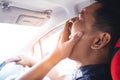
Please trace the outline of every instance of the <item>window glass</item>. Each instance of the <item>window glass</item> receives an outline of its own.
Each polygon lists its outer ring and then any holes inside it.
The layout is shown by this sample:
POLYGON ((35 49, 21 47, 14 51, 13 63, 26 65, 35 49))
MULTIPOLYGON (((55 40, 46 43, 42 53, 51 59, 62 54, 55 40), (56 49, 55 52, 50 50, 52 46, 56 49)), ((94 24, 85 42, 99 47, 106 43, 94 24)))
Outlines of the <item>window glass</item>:
POLYGON ((56 45, 58 40, 59 35, 63 27, 63 25, 61 25, 52 30, 45 36, 41 39, 41 47, 42 51, 41 51, 43 55, 44 56, 45 56, 50 53, 52 52, 56 45))
MULTIPOLYGON (((41 59, 42 59, 48 55, 48 54, 52 53, 52 52, 54 49, 57 43, 58 39, 59 36, 61 31, 62 31, 64 24, 63 24, 59 26, 50 31, 39 40, 38 43, 33 47, 35 48, 35 46, 40 45, 39 46, 40 51, 36 50, 37 53, 35 53, 39 55, 40 52, 41 59)), ((60 78, 62 78, 59 80, 63 79, 61 80, 72 80, 72 74, 74 70, 75 70, 77 66, 76 62, 73 61, 67 58, 68 59, 65 59, 58 63, 48 74, 48 75, 52 80, 56 80, 60 78), (58 76, 55 74, 62 75, 60 76, 62 77, 58 76), (53 75, 55 75, 57 76, 53 77, 53 75)))

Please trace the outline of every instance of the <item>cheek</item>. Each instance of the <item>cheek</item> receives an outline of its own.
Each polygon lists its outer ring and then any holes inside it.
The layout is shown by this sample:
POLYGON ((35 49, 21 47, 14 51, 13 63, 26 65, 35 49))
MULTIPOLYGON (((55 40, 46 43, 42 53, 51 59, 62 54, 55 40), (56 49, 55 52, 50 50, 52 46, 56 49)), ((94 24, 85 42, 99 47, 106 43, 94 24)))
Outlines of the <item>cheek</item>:
POLYGON ((77 51, 79 53, 88 53, 91 48, 91 46, 93 42, 93 37, 91 36, 87 36, 83 35, 83 36, 75 47, 74 51, 77 51))
POLYGON ((92 41, 93 40, 88 37, 84 36, 83 36, 78 43, 76 47, 80 49, 77 50, 81 50, 85 51, 89 49, 91 45, 92 41))
POLYGON ((78 42, 74 48, 72 53, 71 58, 74 59, 78 58, 79 55, 79 59, 82 59, 89 55, 89 54, 91 50, 91 46, 93 39, 93 37, 92 36, 84 35, 83 35, 79 42, 78 42))

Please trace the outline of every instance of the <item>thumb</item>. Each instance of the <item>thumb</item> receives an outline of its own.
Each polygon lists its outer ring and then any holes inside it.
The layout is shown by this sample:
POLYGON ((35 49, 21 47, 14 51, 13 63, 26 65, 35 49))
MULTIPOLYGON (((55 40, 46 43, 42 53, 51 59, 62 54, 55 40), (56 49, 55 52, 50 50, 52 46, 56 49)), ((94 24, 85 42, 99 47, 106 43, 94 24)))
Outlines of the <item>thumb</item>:
POLYGON ((82 32, 76 32, 71 38, 69 42, 70 42, 71 46, 73 46, 79 41, 83 34, 82 32))

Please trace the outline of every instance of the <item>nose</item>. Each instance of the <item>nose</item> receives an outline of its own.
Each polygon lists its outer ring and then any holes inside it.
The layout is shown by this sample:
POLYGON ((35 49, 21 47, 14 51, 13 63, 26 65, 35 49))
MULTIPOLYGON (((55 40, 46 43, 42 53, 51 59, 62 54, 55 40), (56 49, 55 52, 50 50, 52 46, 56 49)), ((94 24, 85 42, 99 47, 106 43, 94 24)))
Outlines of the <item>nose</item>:
POLYGON ((69 21, 68 19, 69 29, 71 32, 71 28, 74 23, 79 20, 79 17, 73 17, 75 18, 71 18, 69 21))

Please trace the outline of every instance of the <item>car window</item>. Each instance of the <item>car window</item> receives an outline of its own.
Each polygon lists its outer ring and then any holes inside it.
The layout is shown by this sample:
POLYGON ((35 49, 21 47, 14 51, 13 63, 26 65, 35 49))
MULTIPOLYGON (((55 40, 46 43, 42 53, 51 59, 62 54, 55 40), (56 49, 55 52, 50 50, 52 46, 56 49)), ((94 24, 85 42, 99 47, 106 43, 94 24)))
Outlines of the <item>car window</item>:
POLYGON ((64 25, 65 24, 62 24, 50 30, 45 34, 41 37, 40 38, 35 44, 35 46, 34 44, 32 49, 33 51, 33 56, 39 58, 37 59, 42 59, 43 58, 52 52, 52 51, 55 47, 60 33, 64 25))
POLYGON ((41 39, 41 48, 42 46, 41 50, 44 57, 45 56, 50 53, 52 52, 52 51, 55 47, 58 40, 59 35, 63 27, 63 24, 59 26, 52 30, 45 36, 41 39))
MULTIPOLYGON (((37 59, 42 59, 52 52, 54 49, 57 43, 60 33, 62 30, 64 26, 64 24, 62 24, 58 26, 51 30, 42 37, 41 36, 41 40, 40 38, 39 40, 34 46, 34 53, 35 51, 34 56, 35 57, 39 58, 37 59)), ((71 73, 75 70, 77 66, 76 62, 73 61, 67 58, 63 60, 54 67, 56 68, 54 68, 49 72, 48 76, 51 77, 52 80, 57 80, 57 79, 59 80, 58 78, 62 78, 60 80, 62 79, 63 80, 68 80, 66 79, 72 80, 72 75, 71 73), (58 76, 54 77, 51 75, 56 75, 55 73, 59 74, 60 75, 62 76, 60 77, 58 76), (66 66, 63 66, 64 65, 66 66)))

